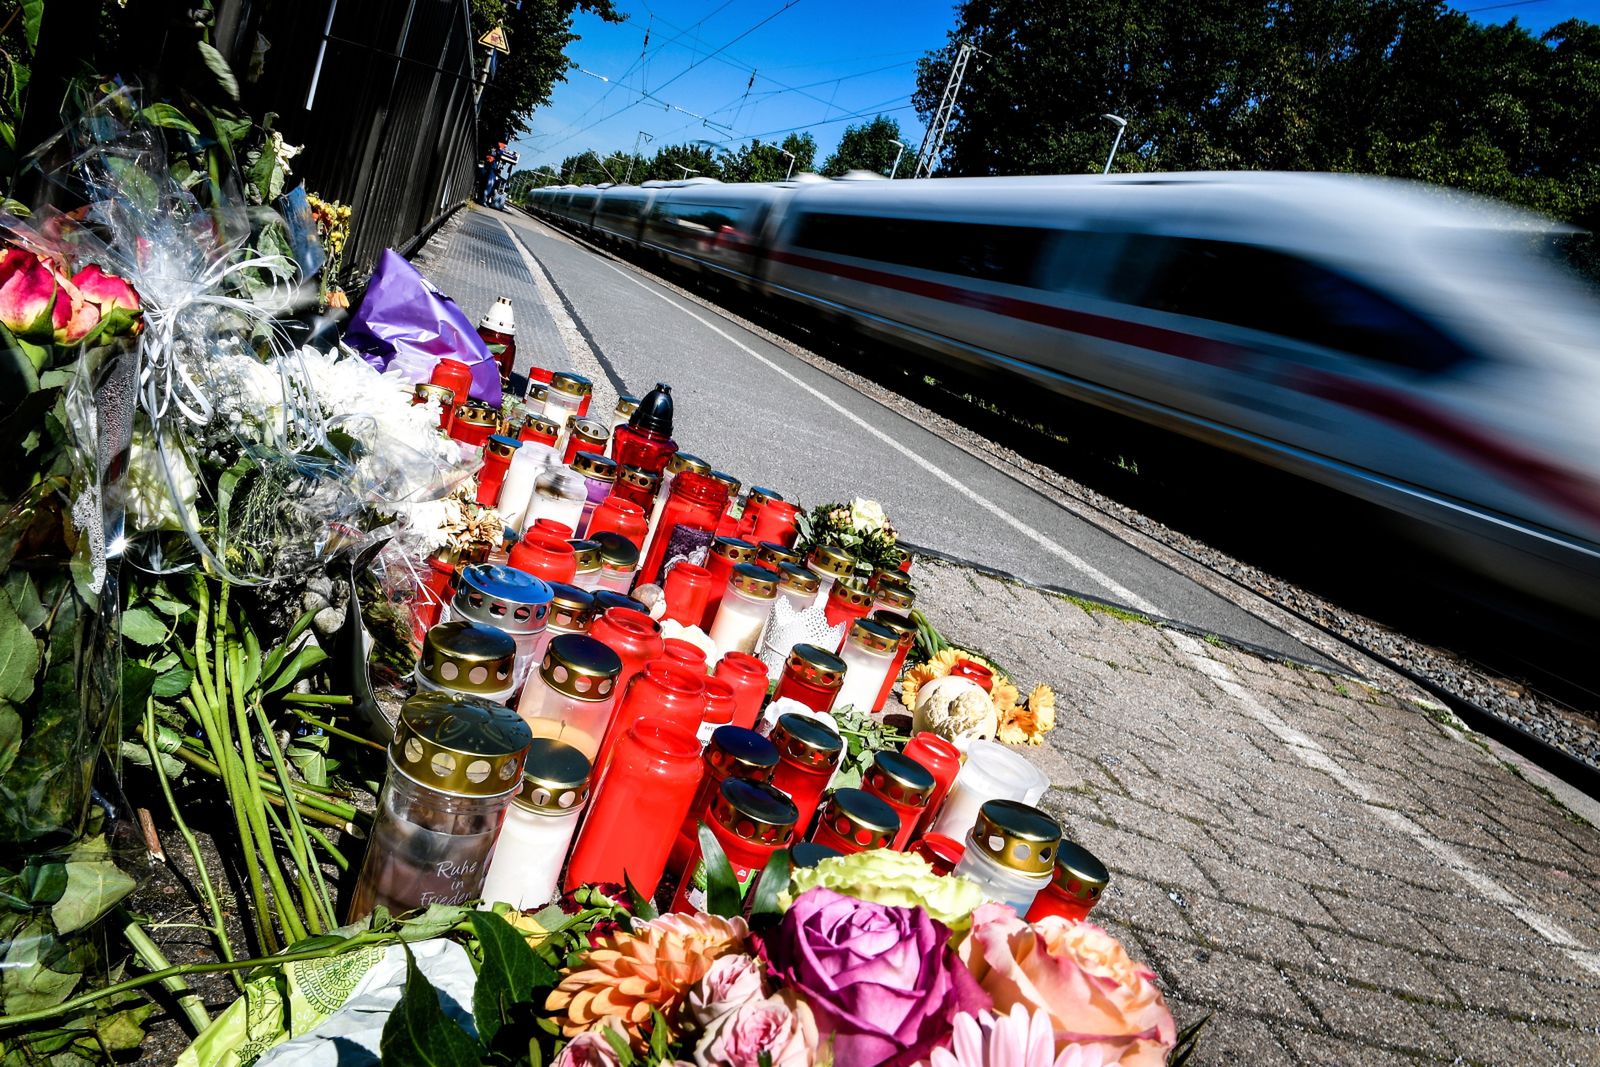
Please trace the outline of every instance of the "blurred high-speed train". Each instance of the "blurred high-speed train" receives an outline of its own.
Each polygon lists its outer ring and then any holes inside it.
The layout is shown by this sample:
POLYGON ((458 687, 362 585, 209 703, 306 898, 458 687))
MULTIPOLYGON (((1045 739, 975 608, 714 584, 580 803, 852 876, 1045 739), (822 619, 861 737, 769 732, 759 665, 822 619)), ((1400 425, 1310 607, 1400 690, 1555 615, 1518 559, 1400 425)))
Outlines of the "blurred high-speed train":
POLYGON ((1405 182, 1347 176, 1243 173, 722 184, 705 178, 635 187, 550 187, 533 194, 534 212, 598 242, 732 280, 758 294, 795 301, 937 358, 1008 370, 1063 394, 1222 446, 1382 506, 1423 527, 1430 546, 1511 588, 1600 618, 1600 293, 1561 257, 1576 230, 1495 203, 1405 182))

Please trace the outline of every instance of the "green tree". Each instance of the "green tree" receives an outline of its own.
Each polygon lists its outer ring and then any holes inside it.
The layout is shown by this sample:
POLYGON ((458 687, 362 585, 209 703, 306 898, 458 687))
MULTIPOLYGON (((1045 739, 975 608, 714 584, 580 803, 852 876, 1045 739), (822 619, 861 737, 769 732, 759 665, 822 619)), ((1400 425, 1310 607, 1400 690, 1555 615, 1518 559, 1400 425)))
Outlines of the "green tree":
POLYGON ((686 176, 680 166, 694 172, 691 176, 722 177, 722 168, 719 160, 709 147, 696 144, 680 144, 660 147, 646 168, 644 176, 635 180, 678 180, 686 176))
MULTIPOLYGON (((568 64, 566 48, 580 37, 571 31, 573 15, 584 10, 613 23, 624 19, 607 0, 471 0, 474 37, 500 24, 506 28, 510 54, 497 56, 494 74, 484 89, 479 103, 478 134, 480 156, 500 142, 509 142, 529 129, 528 120, 535 109, 548 103, 555 84, 564 80, 568 64)), ((481 71, 482 48, 475 49, 481 71)))
MULTIPOLYGON (((831 177, 838 177, 852 170, 865 170, 888 176, 901 149, 894 142, 903 141, 898 121, 879 114, 870 123, 848 126, 841 137, 838 147, 822 166, 821 173, 831 177)), ((907 161, 902 159, 902 172, 910 170, 905 165, 907 161)), ((909 150, 914 153, 916 145, 909 150)))
POLYGON ((1574 18, 1536 37, 1518 24, 1481 25, 1433 0, 1320 0, 1316 3, 1283 3, 1276 0, 1079 0, 1040 17, 1033 0, 965 0, 947 45, 920 60, 914 104, 931 121, 960 43, 969 41, 987 53, 970 63, 940 161, 939 173, 963 175, 1099 172, 1116 130, 1102 115, 1116 113, 1129 121, 1116 170, 1273 169, 1367 172, 1429 181, 1496 196, 1590 228, 1600 228, 1600 27, 1574 18))
POLYGON ((812 170, 817 148, 814 137, 808 133, 791 133, 781 143, 775 144, 755 139, 734 152, 724 154, 722 158, 722 180, 733 182, 758 182, 781 181, 790 175, 812 170))

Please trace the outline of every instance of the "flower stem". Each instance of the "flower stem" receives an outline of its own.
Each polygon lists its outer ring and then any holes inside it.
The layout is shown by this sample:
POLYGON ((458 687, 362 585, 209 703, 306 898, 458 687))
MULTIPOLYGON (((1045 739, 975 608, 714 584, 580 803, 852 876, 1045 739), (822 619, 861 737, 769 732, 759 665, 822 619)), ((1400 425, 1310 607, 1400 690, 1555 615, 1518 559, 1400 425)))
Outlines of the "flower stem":
POLYGON ((353 699, 350 695, 333 694, 291 693, 282 694, 283 701, 294 703, 349 706, 353 703, 353 699))
MULTIPOLYGON (((211 1020, 200 1000, 179 972, 170 975, 159 983, 175 996, 178 1004, 196 1036, 210 1025, 211 1020)), ((177 972, 183 970, 172 965, 145 931, 137 922, 130 920, 123 927, 123 934, 138 957, 152 973, 177 972)))
POLYGON ((103 987, 64 1001, 51 1007, 9 1016, 0 1016, 0 1032, 75 1013, 101 1000, 172 979, 201 974, 241 971, 264 965, 277 965, 327 958, 365 946, 401 939, 398 933, 368 931, 354 936, 340 944, 302 952, 206 964, 192 964, 168 967, 103 987))
POLYGON ((330 723, 323 721, 296 707, 290 707, 289 710, 307 724, 348 741, 367 747, 380 752, 386 751, 385 746, 370 739, 359 736, 330 723))
MULTIPOLYGON (((185 842, 198 875, 202 895, 211 917, 219 951, 224 960, 234 959, 232 947, 227 937, 219 901, 196 839, 187 824, 176 801, 154 740, 155 734, 154 699, 147 699, 143 728, 146 745, 151 757, 152 768, 177 829, 185 842)), ((242 989, 242 983, 234 976, 235 984, 242 989)))

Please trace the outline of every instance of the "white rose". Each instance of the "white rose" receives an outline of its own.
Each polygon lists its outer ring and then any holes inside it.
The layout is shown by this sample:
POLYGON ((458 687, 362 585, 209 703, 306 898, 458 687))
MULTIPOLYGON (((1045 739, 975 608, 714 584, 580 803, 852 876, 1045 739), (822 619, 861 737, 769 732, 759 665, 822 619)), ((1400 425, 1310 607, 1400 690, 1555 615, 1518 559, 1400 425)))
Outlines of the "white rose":
POLYGON ((850 507, 850 518, 853 529, 862 534, 882 530, 887 520, 884 510, 878 502, 854 497, 850 507))
POLYGON ((191 525, 198 528, 199 519, 195 506, 198 486, 195 474, 182 454, 175 451, 169 454, 172 475, 169 481, 153 437, 147 429, 134 433, 130 446, 126 484, 126 521, 132 533, 184 529, 183 516, 187 515, 191 525))

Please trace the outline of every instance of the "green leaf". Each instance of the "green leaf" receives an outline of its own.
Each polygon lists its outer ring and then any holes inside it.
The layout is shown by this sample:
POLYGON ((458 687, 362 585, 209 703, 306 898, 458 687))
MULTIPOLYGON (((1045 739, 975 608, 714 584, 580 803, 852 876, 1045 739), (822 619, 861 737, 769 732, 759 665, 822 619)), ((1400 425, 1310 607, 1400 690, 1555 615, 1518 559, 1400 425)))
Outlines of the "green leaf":
POLYGON ((60 944, 41 919, 32 919, 11 936, 0 974, 0 990, 4 995, 4 1009, 7 1015, 53 1007, 68 997, 81 978, 81 974, 60 971, 48 964, 65 962, 58 959, 60 944))
POLYGON ((146 703, 151 693, 153 684, 157 677, 157 672, 144 664, 125 661, 122 668, 121 705, 123 715, 133 722, 144 713, 146 703))
POLYGON ((400 939, 406 941, 418 941, 440 936, 463 922, 475 909, 459 905, 430 904, 425 910, 415 915, 400 920, 400 939))
POLYGON ((18 618, 30 629, 40 626, 48 616, 48 611, 42 603, 30 575, 26 570, 14 569, 6 575, 5 590, 10 599, 18 618))
POLYGON ((541 966, 549 970, 535 955, 524 938, 501 916, 492 912, 475 911, 469 916, 482 953, 482 962, 473 993, 473 1011, 480 1038, 487 1044, 492 1042, 503 1024, 511 1005, 530 999, 541 966))
POLYGON ((51 908, 52 917, 59 932, 64 934, 85 927, 104 914, 136 888, 135 880, 115 865, 109 853, 105 838, 88 839, 75 848, 66 866, 67 886, 61 897, 51 908))
POLYGON ((384 1026, 380 1040, 380 1058, 387 1067, 478 1067, 482 1059, 481 1044, 464 1031, 459 1024, 445 1014, 440 1005, 438 992, 417 967, 414 958, 407 947, 407 974, 401 998, 384 1026))
POLYGON ((0 590, 0 701, 23 706, 33 694, 35 675, 40 665, 40 644, 18 616, 9 594, 0 590))
POLYGON ((133 608, 123 613, 121 624, 122 636, 127 640, 142 646, 153 646, 162 643, 167 637, 169 628, 156 614, 145 608, 133 608))
POLYGON ((22 720, 17 711, 7 702, 0 701, 0 776, 4 775, 11 766, 20 751, 22 740, 22 720))
POLYGON ((141 109, 141 117, 150 124, 160 127, 182 130, 198 137, 200 133, 199 129, 172 104, 158 102, 141 109))
POLYGON ((634 916, 644 921, 648 921, 657 917, 659 913, 652 900, 644 896, 633 884, 625 869, 624 874, 624 884, 630 903, 630 909, 634 916))
POLYGON ((181 616, 190 609, 190 604, 158 595, 152 595, 147 599, 149 604, 163 614, 175 617, 181 616))
POLYGON ((313 643, 309 643, 296 651, 294 655, 263 687, 263 695, 270 695, 290 686, 328 659, 327 655, 320 647, 313 643))
POLYGON ((36 49, 41 25, 44 5, 44 0, 22 0, 21 7, 25 40, 30 53, 36 49))
POLYGON ((706 880, 706 911, 711 914, 731 918, 739 916, 742 909, 742 897, 736 877, 725 853, 714 834, 703 821, 699 825, 698 836, 701 852, 700 864, 704 868, 706 880))
POLYGON ((219 85, 228 96, 237 101, 240 96, 238 82, 228 62, 216 48, 204 41, 197 42, 203 62, 216 78, 219 85))
POLYGON ((194 676, 192 671, 182 666, 175 666, 160 674, 152 685, 151 692, 156 697, 168 699, 182 695, 188 691, 194 676))
POLYGON ((789 888, 791 875, 791 862, 788 849, 780 849, 771 856, 760 874, 755 891, 752 897, 750 917, 752 922, 762 918, 781 916, 783 910, 779 897, 789 888))

